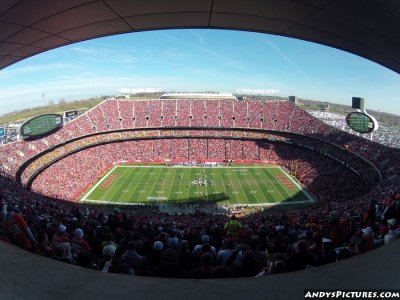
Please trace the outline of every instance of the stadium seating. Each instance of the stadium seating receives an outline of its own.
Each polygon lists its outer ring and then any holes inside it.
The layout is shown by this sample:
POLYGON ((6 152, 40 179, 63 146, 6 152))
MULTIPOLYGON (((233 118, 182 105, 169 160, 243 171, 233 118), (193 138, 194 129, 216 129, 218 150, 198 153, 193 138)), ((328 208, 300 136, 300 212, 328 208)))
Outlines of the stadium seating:
MULTIPOLYGON (((72 121, 56 132, 40 139, 18 141, 0 147, 0 196, 9 209, 22 214, 38 242, 36 247, 28 250, 66 262, 102 270, 108 258, 103 256, 104 247, 115 244, 120 248, 115 258, 110 260, 111 272, 145 275, 200 278, 209 277, 255 276, 265 268, 267 262, 281 261, 279 272, 302 269, 308 264, 317 266, 359 254, 384 244, 388 234, 397 238, 400 213, 396 215, 399 198, 400 179, 395 168, 400 162, 399 150, 366 140, 339 130, 322 122, 288 101, 178 100, 143 100, 137 101, 108 99, 72 121), (78 196, 115 162, 154 162, 161 158, 179 161, 207 160, 216 161, 262 161, 281 165, 301 182, 319 201, 310 207, 291 209, 255 207, 211 206, 168 207, 169 210, 186 211, 190 214, 138 215, 79 205, 75 202, 78 196), (226 212, 235 212, 240 214, 244 209, 254 213, 241 219, 241 228, 232 243, 244 245, 238 251, 236 260, 226 266, 221 258, 224 252, 232 250, 230 245, 220 243, 225 236, 226 212), (75 246, 81 229, 90 248, 89 262, 83 265, 76 255, 79 251, 73 246, 73 255, 69 256, 54 243, 46 244, 44 234, 48 236, 50 242, 54 242, 62 223, 66 228, 65 242, 75 246), (23 185, 41 167, 61 157, 67 155, 40 173, 34 181, 30 193, 14 181, 19 167, 30 158, 52 147, 56 148, 29 164, 21 177, 23 185), (181 265, 172 274, 162 269, 165 252, 158 251, 161 246, 178 256, 180 262, 186 257, 189 265, 181 265), (203 243, 215 247, 218 252, 210 252, 212 268, 208 275, 200 270, 205 260, 193 249, 203 243), (141 267, 129 265, 126 252, 135 251, 147 261, 141 267), (160 127, 202 127, 195 130, 172 130, 163 132, 160 127), (234 128, 271 130, 263 135, 250 131, 238 131, 234 128), (354 153, 369 161, 380 173, 380 179, 371 170, 372 166, 356 157, 354 153), (137 138, 138 139, 86 147, 95 143, 137 138), (301 250, 308 259, 299 260, 297 252, 301 250), (258 137, 268 137, 270 141, 257 141, 258 137), (215 131, 210 127, 222 127, 223 131, 215 131), (303 244, 302 250, 296 244, 300 239, 303 244), (161 135, 168 135, 168 139, 156 139, 161 135), (263 258, 255 265, 254 257, 263 258), (84 150, 69 154, 82 146, 84 150), (361 174, 362 180, 350 168, 361 174), (132 128, 140 129, 136 131, 123 131, 132 128), (341 149, 347 144, 348 152, 341 149), (273 255, 266 258, 265 251, 273 255)), ((10 243, 18 244, 7 227, 3 226, 0 238, 10 243)), ((148 204, 135 210, 155 209, 160 214, 165 207, 148 204)), ((261 274, 278 272, 267 267, 261 274)), ((204 252, 211 248, 204 244, 204 252)))
MULTIPOLYGON (((97 132, 126 128, 170 126, 209 126, 257 128, 286 131, 314 136, 333 143, 341 145, 346 144, 351 151, 358 153, 376 165, 383 174, 394 179, 393 169, 384 164, 387 154, 396 151, 384 148, 379 144, 367 141, 340 131, 319 121, 304 111, 298 108, 288 101, 246 101, 218 100, 168 100, 134 101, 109 99, 89 111, 72 122, 68 123, 59 131, 42 139, 28 142, 22 141, 6 145, 1 149, 7 153, 1 159, 3 172, 13 176, 21 163, 47 148, 64 142, 70 139, 97 132)), ((234 150, 231 156, 228 145, 227 156, 233 159, 237 155, 234 150)), ((253 157, 262 160, 261 152, 256 155, 252 152, 253 157)), ((395 153, 390 156, 396 157, 395 153)))

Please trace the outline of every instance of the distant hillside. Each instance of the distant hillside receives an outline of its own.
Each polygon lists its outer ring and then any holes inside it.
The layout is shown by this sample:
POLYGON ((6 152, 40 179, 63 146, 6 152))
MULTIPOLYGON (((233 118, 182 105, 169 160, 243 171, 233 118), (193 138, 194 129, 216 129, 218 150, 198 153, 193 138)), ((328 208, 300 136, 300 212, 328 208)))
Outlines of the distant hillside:
MULTIPOLYGON (((101 97, 81 100, 69 101, 61 100, 56 104, 49 103, 51 104, 44 106, 38 107, 25 109, 5 114, 0 116, 0 124, 4 124, 19 121, 25 120, 39 115, 53 113, 57 113, 61 114, 65 111, 72 110, 79 110, 80 112, 84 112, 90 109, 95 106, 109 97, 110 96, 99 96, 101 97)), ((156 93, 150 94, 139 94, 131 96, 131 99, 141 100, 144 99, 154 99, 159 98, 162 93, 156 93)))
POLYGON ((4 124, 28 119, 39 115, 51 113, 57 113, 61 114, 65 111, 72 110, 86 111, 93 107, 108 97, 104 96, 99 98, 92 98, 83 100, 79 100, 71 101, 60 100, 58 104, 50 104, 46 106, 32 108, 16 111, 9 113, 0 116, 0 124, 4 124))

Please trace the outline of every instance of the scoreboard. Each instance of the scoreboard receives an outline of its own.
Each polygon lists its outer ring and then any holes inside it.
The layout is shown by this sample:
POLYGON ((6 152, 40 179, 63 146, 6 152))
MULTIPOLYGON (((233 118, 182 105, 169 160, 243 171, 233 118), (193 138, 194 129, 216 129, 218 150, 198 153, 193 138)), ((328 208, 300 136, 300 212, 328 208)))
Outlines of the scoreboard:
POLYGON ((378 124, 375 118, 365 113, 359 112, 352 112, 347 115, 345 119, 348 126, 353 130, 360 133, 369 133, 373 131, 378 129, 378 124))
POLYGON ((41 115, 33 118, 25 122, 20 128, 20 134, 25 137, 31 137, 43 135, 50 132, 54 131, 62 127, 63 123, 63 116, 56 114, 47 114, 45 115, 41 115))
POLYGON ((77 117, 79 114, 78 110, 72 110, 70 111, 66 111, 64 112, 64 116, 65 118, 72 117, 77 117))

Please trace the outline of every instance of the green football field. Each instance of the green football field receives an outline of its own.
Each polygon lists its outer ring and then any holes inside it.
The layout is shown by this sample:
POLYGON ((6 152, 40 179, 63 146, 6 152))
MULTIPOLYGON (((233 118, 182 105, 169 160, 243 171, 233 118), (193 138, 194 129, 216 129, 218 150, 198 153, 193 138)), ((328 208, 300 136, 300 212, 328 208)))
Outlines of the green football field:
POLYGON ((301 203, 314 201, 311 197, 298 183, 279 167, 275 166, 262 166, 205 167, 131 166, 114 166, 82 197, 81 202, 126 204, 137 203, 161 203, 176 204, 197 203, 208 204, 217 203, 221 204, 225 203, 247 205, 270 205, 282 203, 301 203))

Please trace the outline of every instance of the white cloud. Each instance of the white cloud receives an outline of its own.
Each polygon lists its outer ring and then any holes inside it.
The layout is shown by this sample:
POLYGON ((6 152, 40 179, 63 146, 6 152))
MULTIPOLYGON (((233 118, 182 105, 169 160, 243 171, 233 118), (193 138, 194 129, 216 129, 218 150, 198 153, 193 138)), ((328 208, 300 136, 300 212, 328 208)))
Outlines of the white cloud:
POLYGON ((63 49, 63 52, 67 57, 73 56, 72 57, 76 56, 79 60, 83 60, 96 61, 96 63, 103 62, 114 62, 118 64, 124 64, 128 65, 135 64, 138 60, 138 58, 135 54, 134 56, 135 50, 130 49, 121 47, 120 49, 105 48, 99 47, 74 47, 70 48, 63 49))
POLYGON ((14 68, 10 67, 9 69, 5 69, 0 72, 0 78, 4 79, 7 78, 14 77, 12 76, 24 75, 32 73, 38 73, 45 72, 54 71, 77 68, 80 66, 76 64, 64 63, 53 63, 51 64, 47 64, 33 65, 14 68))
POLYGON ((171 60, 183 60, 187 58, 188 56, 188 54, 175 48, 166 48, 164 52, 164 59, 171 60))
POLYGON ((93 57, 94 56, 99 57, 97 56, 101 56, 108 55, 109 54, 111 50, 106 48, 94 47, 75 47, 71 48, 65 50, 68 52, 75 53, 81 55, 85 55, 93 57))
POLYGON ((170 89, 172 87, 187 86, 191 89, 191 84, 190 79, 184 79, 172 76, 123 76, 119 77, 115 76, 95 77, 91 74, 87 73, 69 77, 66 76, 64 79, 40 84, 32 84, 16 85, 8 88, 0 89, 0 111, 4 113, 28 107, 42 105, 42 95, 44 92, 46 101, 52 100, 56 102, 60 99, 71 100, 80 99, 94 96, 105 95, 116 95, 118 89, 122 87, 137 88, 144 88, 148 87, 157 88, 164 90, 170 89))

